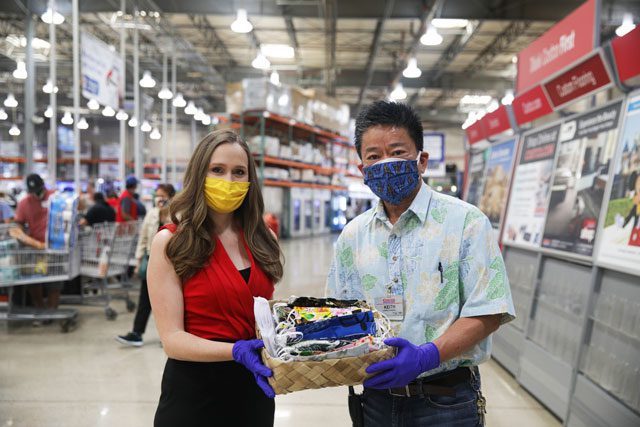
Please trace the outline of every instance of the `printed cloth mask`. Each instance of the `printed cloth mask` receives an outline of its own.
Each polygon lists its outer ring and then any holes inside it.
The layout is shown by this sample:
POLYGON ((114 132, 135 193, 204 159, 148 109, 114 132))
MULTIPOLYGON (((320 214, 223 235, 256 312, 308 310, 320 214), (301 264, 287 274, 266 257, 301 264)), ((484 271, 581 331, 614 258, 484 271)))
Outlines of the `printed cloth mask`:
POLYGON ((363 169, 364 177, 364 183, 382 200, 393 205, 398 205, 412 193, 422 180, 418 167, 420 156, 420 152, 416 160, 409 160, 394 158, 385 159, 363 169))
POLYGON ((242 203, 250 187, 250 182, 236 182, 218 178, 206 177, 204 192, 208 206, 218 213, 229 213, 235 211, 242 203))

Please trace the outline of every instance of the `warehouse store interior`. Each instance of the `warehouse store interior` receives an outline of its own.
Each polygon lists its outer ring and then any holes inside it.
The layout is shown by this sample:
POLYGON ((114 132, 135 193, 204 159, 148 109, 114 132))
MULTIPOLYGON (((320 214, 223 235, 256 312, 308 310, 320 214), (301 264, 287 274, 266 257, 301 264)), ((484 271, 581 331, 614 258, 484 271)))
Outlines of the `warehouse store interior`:
MULTIPOLYGON (((355 142, 365 140, 357 124, 374 103, 385 101, 410 107, 421 125, 425 169, 417 185, 460 210, 474 209, 487 219, 486 251, 496 250, 501 263, 487 265, 489 294, 497 279, 506 284, 504 313, 515 312, 489 336, 487 358, 478 363, 485 408, 478 406, 477 421, 455 425, 604 427, 640 426, 640 55, 640 0, 233 0, 2 0, 0 8, 0 426, 156 426, 171 350, 151 306, 158 307, 150 256, 159 227, 178 220, 171 208, 190 191, 188 166, 195 150, 213 132, 239 135, 255 165, 254 178, 264 203, 263 226, 275 236, 285 263, 270 300, 276 332, 279 328, 276 305, 300 297, 327 298, 336 263, 362 264, 374 252, 391 259, 392 242, 344 254, 343 244, 366 219, 389 214, 387 201, 371 183, 367 162, 355 142)), ((274 426, 356 426, 347 385, 363 390, 364 364, 357 380, 311 385, 310 374, 288 386, 268 380, 275 391, 274 426)), ((360 280, 378 328, 371 342, 393 333, 396 321, 368 297, 377 280, 372 270, 360 280)), ((251 334, 265 342, 261 360, 275 370, 256 304, 251 334)), ((450 270, 436 259, 437 272, 418 271, 425 282, 448 283, 450 270)), ((234 243, 247 250, 252 270, 258 259, 246 235, 234 243)), ((446 211, 432 204, 428 219, 447 224, 446 211)), ((409 287, 403 270, 401 292, 409 311, 409 287)), ((245 425, 223 418, 197 425, 245 425)), ((423 264, 408 256, 400 256, 403 267, 423 264)), ((436 250, 451 253, 446 237, 436 250)), ((454 425, 443 424, 406 421, 404 425, 454 425)), ((425 341, 440 342, 426 330, 425 341)), ((221 213, 209 203, 210 215, 221 213)))

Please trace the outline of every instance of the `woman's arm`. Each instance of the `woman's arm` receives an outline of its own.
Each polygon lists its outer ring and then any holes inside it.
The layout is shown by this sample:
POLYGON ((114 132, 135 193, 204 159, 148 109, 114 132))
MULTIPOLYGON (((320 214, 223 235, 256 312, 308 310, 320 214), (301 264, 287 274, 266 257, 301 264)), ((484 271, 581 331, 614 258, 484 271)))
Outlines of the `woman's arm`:
POLYGON ((184 331, 184 312, 182 286, 179 278, 176 274, 172 264, 166 256, 165 251, 166 246, 171 237, 171 233, 167 230, 162 230, 154 237, 147 271, 148 289, 154 315, 164 350, 168 357, 178 360, 202 362, 229 361, 233 360, 232 353, 233 344, 206 340, 184 331))
POLYGON ((135 257, 139 265, 140 261, 144 254, 147 248, 149 239, 148 238, 148 229, 151 224, 151 221, 153 214, 151 211, 145 217, 142 223, 136 248, 135 257))

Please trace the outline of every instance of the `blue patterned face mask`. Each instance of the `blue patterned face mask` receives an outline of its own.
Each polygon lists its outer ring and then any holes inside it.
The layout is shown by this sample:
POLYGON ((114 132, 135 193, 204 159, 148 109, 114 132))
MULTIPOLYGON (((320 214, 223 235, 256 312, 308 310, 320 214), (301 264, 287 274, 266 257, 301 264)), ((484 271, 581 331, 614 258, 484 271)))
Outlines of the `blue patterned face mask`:
POLYGON ((364 178, 364 182, 381 200, 394 205, 398 205, 412 193, 422 180, 418 165, 420 157, 420 152, 416 160, 409 160, 394 158, 386 159, 367 167, 363 168, 364 178))

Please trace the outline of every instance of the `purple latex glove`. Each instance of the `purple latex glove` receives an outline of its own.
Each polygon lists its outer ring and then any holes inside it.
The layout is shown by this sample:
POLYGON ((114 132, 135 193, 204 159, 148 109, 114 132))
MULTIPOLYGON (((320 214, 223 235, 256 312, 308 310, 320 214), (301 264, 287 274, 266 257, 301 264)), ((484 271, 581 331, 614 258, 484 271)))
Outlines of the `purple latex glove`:
POLYGON ((232 352, 233 359, 237 362, 245 366, 248 370, 252 372, 258 385, 269 398, 275 398, 275 392, 268 383, 267 378, 273 375, 272 370, 266 367, 263 363, 259 354, 259 350, 264 347, 263 341, 258 339, 252 340, 241 340, 236 342, 233 347, 232 352))
POLYGON ((364 382, 364 386, 369 388, 380 389, 403 387, 415 379, 422 373, 432 369, 437 368, 440 364, 440 356, 438 348, 431 342, 418 346, 413 344, 407 340, 402 338, 389 338, 384 341, 386 345, 398 347, 398 354, 393 358, 373 364, 366 368, 366 372, 370 374, 379 373, 373 377, 364 382))

